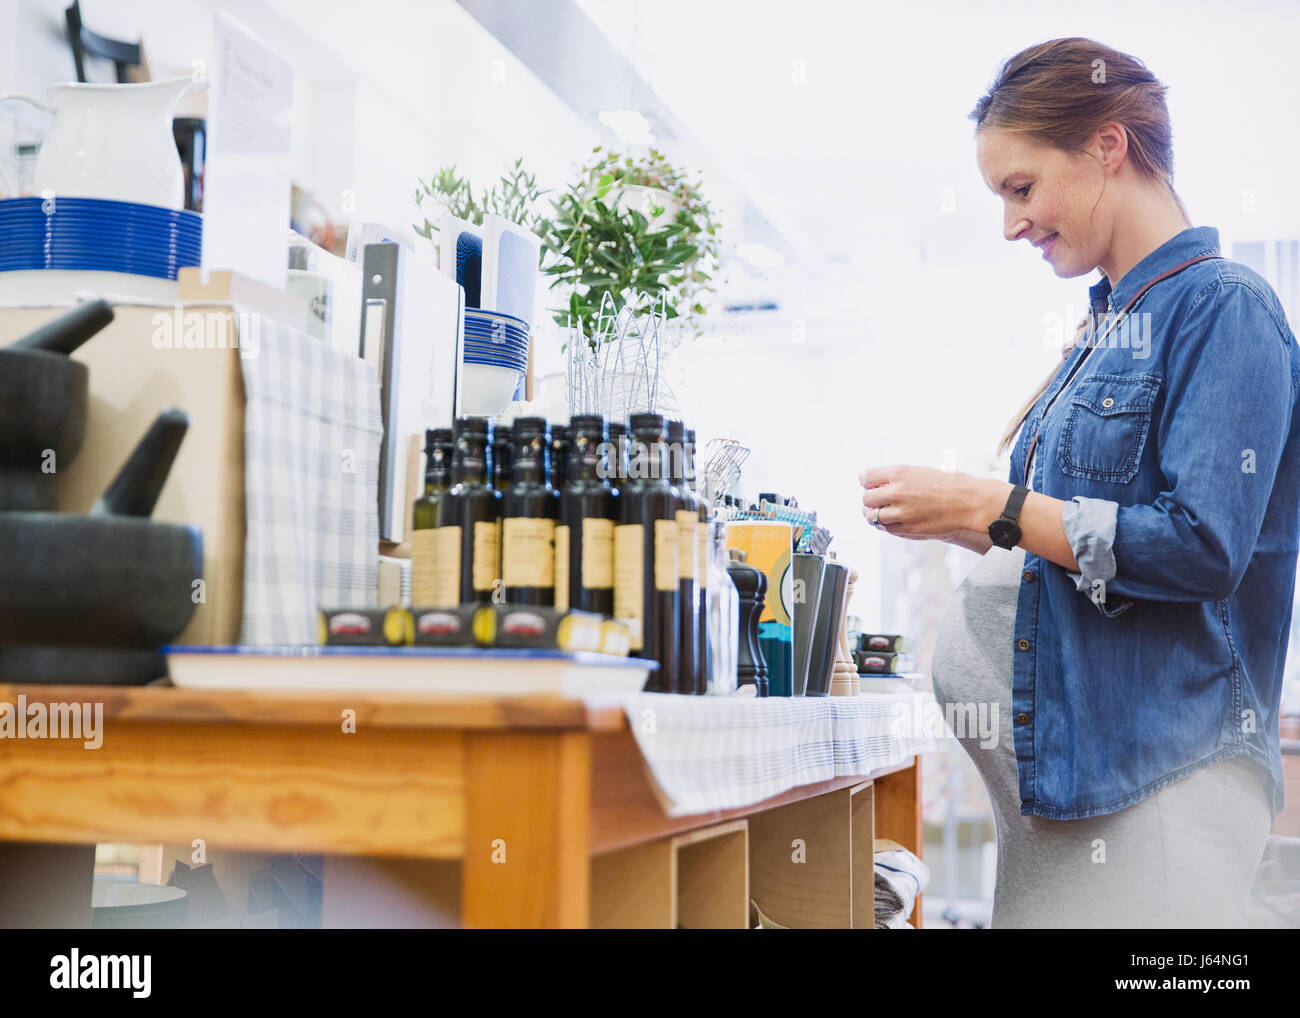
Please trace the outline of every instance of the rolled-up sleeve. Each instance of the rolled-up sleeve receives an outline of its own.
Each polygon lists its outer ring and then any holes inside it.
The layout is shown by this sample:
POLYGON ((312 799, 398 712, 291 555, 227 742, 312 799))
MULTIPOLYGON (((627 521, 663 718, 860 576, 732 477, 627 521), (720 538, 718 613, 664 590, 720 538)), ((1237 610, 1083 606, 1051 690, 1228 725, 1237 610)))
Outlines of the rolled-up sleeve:
POLYGON ((1087 594, 1103 615, 1115 616, 1132 605, 1131 599, 1108 588, 1117 571, 1114 550, 1118 504, 1112 500, 1075 496, 1065 503, 1062 512, 1063 526, 1080 571, 1068 573, 1078 591, 1087 594))
POLYGON ((1272 493, 1276 472, 1289 434, 1298 383, 1289 346, 1295 346, 1294 337, 1276 321, 1261 297, 1245 281, 1223 280, 1200 297, 1177 332, 1167 360, 1165 409, 1154 435, 1164 485, 1154 503, 1124 506, 1110 500, 1075 496, 1063 508, 1063 527, 1081 571, 1070 574, 1078 590, 1090 596, 1104 615, 1119 614, 1135 599, 1170 601, 1218 601, 1236 590, 1253 554, 1272 493))

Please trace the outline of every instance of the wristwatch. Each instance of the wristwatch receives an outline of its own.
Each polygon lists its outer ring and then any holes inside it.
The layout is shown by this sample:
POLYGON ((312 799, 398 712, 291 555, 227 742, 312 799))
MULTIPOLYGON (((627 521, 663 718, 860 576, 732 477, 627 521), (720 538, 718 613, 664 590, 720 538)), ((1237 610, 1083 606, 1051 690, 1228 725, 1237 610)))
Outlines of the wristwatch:
POLYGON ((1025 485, 1015 485, 1001 515, 988 526, 988 533, 993 544, 1001 548, 1008 549, 1014 548, 1022 538, 1021 530, 1017 521, 1024 501, 1029 491, 1025 485))

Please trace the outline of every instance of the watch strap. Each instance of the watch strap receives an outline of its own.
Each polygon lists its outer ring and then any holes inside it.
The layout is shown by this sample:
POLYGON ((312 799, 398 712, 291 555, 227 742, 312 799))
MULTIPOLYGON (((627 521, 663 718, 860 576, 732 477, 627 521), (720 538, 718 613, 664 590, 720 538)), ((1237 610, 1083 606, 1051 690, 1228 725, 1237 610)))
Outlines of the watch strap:
POLYGON ((1029 490, 1026 486, 1018 484, 1013 487, 1000 518, 1005 518, 1016 522, 1029 490))

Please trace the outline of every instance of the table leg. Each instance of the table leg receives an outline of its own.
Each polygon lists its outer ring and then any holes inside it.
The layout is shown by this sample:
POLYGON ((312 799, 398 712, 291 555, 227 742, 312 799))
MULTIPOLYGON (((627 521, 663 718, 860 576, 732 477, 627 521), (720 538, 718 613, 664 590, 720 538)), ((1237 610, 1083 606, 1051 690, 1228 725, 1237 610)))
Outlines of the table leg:
POLYGON ((567 731, 542 733, 465 733, 465 834, 463 854, 461 913, 466 928, 585 928, 589 925, 590 877, 589 840, 591 797, 591 738, 588 733, 567 731))

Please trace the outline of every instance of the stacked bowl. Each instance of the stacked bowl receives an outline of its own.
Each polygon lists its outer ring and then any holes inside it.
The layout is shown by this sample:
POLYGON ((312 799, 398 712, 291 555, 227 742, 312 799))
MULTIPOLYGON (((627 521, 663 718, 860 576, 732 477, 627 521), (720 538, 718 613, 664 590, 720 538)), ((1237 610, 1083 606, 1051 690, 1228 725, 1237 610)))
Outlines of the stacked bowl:
POLYGON ((175 280, 180 267, 200 264, 203 219, 195 212, 106 199, 63 197, 45 199, 33 196, 0 200, 0 271, 48 270, 110 271, 175 280))
POLYGON ((529 337, 529 324, 522 319, 503 313, 476 308, 466 308, 464 322, 464 382, 462 390, 462 412, 471 415, 496 416, 503 412, 514 397, 527 368, 529 337))

